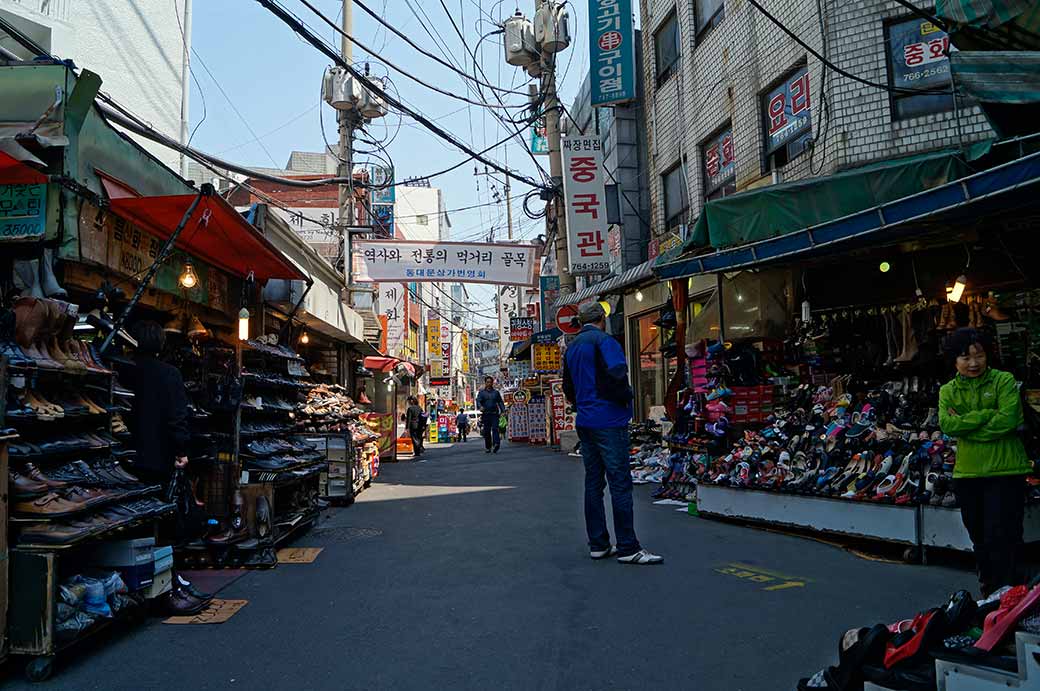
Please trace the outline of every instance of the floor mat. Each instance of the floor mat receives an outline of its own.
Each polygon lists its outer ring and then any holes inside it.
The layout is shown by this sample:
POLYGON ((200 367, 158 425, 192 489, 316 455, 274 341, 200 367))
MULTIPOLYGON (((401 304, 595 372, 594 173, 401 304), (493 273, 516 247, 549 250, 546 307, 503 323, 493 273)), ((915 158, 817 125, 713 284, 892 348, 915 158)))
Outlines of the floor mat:
POLYGON ((244 569, 208 569, 204 570, 179 570, 179 575, 191 583, 201 592, 215 594, 249 572, 244 569))
POLYGON ((228 600, 214 599, 206 609, 195 615, 187 616, 175 616, 164 619, 163 624, 218 624, 226 622, 247 604, 249 600, 228 600))
POLYGON ((305 547, 290 547, 279 549, 277 553, 278 564, 306 564, 314 562, 319 554, 323 551, 323 548, 305 547))

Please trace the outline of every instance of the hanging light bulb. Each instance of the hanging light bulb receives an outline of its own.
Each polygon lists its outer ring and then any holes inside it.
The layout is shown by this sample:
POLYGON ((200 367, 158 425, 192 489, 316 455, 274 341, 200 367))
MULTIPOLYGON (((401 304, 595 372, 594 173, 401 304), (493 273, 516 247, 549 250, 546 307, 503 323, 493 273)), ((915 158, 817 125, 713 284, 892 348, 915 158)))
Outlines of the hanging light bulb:
POLYGON ((184 265, 183 271, 179 277, 179 282, 182 287, 186 289, 194 288, 198 283, 198 276, 191 261, 187 260, 184 265))
POLYGON ((244 306, 240 311, 238 317, 238 335, 240 340, 248 340, 249 336, 249 323, 250 313, 244 306))
POLYGON ((642 302, 644 298, 643 294, 641 290, 637 290, 634 297, 637 302, 642 302))
POLYGON ((310 341, 308 333, 304 331, 299 339, 301 344, 305 345, 309 343, 310 341))
POLYGON ((967 277, 962 274, 956 278, 952 288, 948 295, 948 301, 956 303, 960 301, 966 287, 967 277))

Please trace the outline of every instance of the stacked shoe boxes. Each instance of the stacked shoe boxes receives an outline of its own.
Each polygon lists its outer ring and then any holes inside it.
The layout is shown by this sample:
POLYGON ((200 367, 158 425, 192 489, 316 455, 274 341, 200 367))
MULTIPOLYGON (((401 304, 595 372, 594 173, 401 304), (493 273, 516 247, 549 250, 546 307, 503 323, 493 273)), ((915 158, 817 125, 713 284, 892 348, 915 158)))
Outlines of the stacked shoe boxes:
POLYGON ((153 537, 114 541, 96 547, 93 552, 93 560, 94 565, 115 569, 119 572, 128 589, 133 592, 145 589, 153 583, 155 571, 154 553, 155 541, 153 537))
POLYGON ((153 560, 153 579, 146 592, 146 597, 153 599, 171 590, 173 577, 173 550, 172 546, 154 547, 152 554, 153 560))

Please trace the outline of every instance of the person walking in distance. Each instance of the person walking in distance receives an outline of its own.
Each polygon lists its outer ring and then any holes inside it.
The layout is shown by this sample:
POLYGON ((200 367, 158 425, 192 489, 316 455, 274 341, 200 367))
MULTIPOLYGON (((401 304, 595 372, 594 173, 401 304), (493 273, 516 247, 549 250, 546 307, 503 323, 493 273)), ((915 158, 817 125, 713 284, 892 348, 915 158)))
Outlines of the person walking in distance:
POLYGON ((481 424, 485 445, 485 453, 498 453, 500 446, 499 416, 506 411, 504 402, 499 391, 495 389, 493 376, 485 376, 485 386, 478 394, 476 402, 477 409, 481 414, 481 424))
POLYGON ((628 381, 627 368, 622 348, 616 340, 605 333, 606 313, 601 303, 593 302, 580 306, 578 316, 582 329, 566 349, 563 367, 563 387, 566 398, 576 409, 576 424, 585 470, 585 517, 591 559, 603 559, 616 555, 619 562, 640 565, 661 563, 664 559, 641 548, 634 529, 632 482, 629 464, 629 443, 628 424, 632 416, 632 391, 628 381), (610 487, 616 542, 616 547, 611 545, 603 500, 604 487, 610 487))
POLYGON ((456 419, 457 433, 459 442, 466 442, 469 429, 469 418, 465 411, 459 411, 456 419))
POLYGON ((426 427, 426 414, 419 405, 418 399, 414 396, 411 396, 407 399, 409 404, 404 415, 403 415, 407 430, 412 441, 414 451, 413 452, 415 458, 420 457, 424 452, 424 442, 426 427))

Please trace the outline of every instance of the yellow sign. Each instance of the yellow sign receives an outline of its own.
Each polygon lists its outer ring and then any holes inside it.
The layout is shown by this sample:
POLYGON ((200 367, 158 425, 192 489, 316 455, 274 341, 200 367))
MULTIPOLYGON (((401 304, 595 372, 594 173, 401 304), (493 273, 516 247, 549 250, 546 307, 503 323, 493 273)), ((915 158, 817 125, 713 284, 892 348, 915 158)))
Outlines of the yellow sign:
POLYGON ((460 336, 461 340, 461 347, 462 353, 461 360, 462 372, 467 374, 470 370, 470 362, 469 335, 467 331, 462 331, 460 336))
POLYGON ((532 343, 532 369, 534 372, 547 373, 553 373, 558 372, 561 368, 561 357, 560 346, 555 343, 532 343))
POLYGON ((441 344, 441 328, 440 319, 436 318, 429 318, 427 325, 427 360, 430 364, 430 378, 443 378, 445 375, 441 344))

